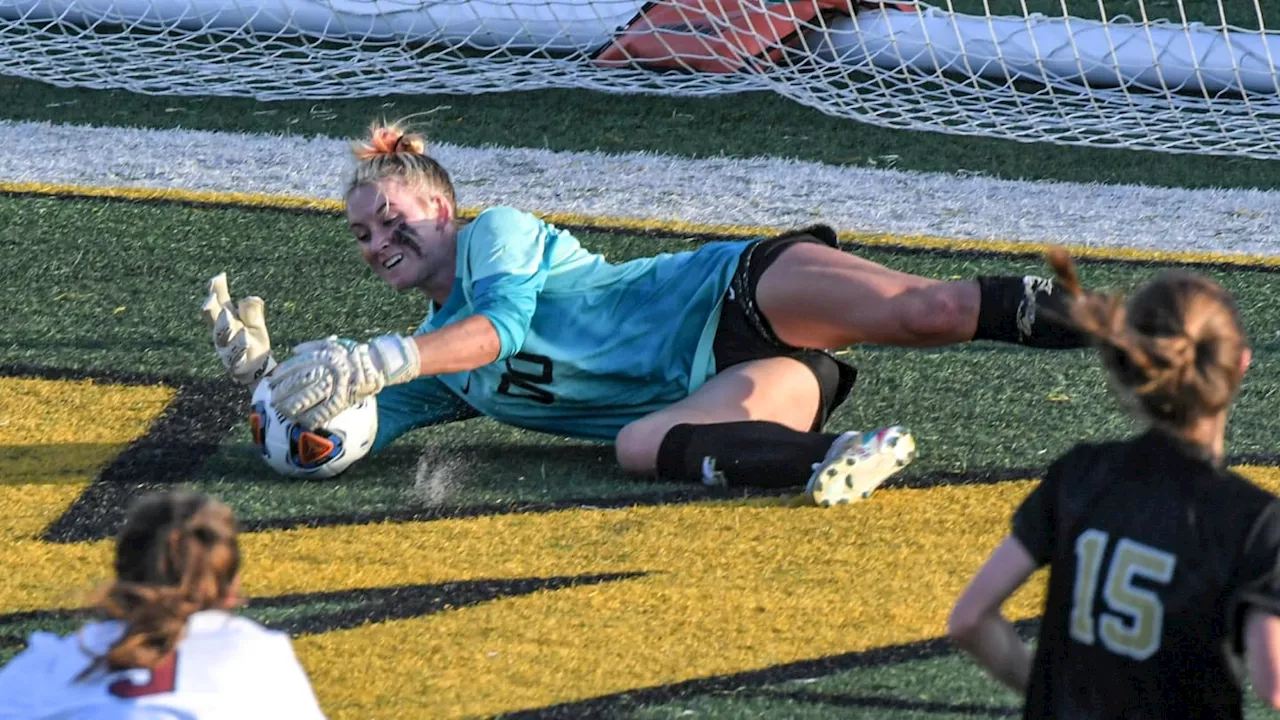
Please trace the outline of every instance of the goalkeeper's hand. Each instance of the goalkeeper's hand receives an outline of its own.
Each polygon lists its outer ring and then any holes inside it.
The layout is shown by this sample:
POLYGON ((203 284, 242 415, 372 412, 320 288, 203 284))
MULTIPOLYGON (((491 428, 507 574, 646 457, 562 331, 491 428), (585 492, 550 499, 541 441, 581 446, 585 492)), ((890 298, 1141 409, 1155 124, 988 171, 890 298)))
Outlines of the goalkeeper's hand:
POLYGON ((209 294, 202 308, 202 318, 211 327, 215 349, 223 365, 237 382, 251 387, 274 369, 276 363, 271 354, 270 340, 266 326, 264 304, 261 298, 252 296, 235 303, 231 302, 225 273, 221 273, 209 281, 209 294))
POLYGON ((397 335, 382 335, 364 344, 332 337, 302 344, 294 348, 294 354, 277 368, 269 380, 272 393, 272 404, 277 410, 304 427, 315 428, 327 423, 344 410, 381 391, 384 387, 410 381, 420 375, 420 357, 414 338, 397 335))

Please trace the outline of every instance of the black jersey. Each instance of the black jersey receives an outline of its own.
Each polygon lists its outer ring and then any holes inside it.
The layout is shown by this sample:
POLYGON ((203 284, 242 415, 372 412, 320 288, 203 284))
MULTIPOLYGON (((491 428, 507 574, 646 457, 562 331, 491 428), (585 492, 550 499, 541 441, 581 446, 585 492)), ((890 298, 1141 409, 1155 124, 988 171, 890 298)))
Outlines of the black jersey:
POLYGON ((1152 431, 1124 442, 1079 445, 1058 459, 1013 517, 1013 533, 1040 565, 1051 564, 1049 589, 1024 712, 1026 718, 1241 718, 1242 704, 1244 610, 1253 605, 1280 616, 1280 500, 1237 475, 1213 464, 1170 436, 1152 431))

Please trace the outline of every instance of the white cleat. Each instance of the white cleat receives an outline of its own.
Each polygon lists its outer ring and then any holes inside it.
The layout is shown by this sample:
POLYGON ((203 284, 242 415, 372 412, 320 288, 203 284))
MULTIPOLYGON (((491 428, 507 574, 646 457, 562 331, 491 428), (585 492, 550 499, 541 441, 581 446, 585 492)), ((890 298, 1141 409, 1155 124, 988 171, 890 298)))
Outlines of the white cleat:
POLYGON ((845 433, 834 441, 823 462, 814 464, 814 471, 807 484, 805 494, 816 505, 826 507, 860 501, 868 498, 884 482, 899 470, 912 462, 915 456, 915 441, 909 430, 900 426, 892 426, 874 431, 845 433))

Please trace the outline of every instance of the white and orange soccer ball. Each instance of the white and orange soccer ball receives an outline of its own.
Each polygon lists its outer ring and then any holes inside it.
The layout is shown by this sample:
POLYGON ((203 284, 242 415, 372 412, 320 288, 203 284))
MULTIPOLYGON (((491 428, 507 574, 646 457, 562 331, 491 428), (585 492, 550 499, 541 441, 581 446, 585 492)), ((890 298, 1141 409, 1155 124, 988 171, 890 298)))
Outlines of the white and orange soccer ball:
POLYGON ((337 475, 368 454, 373 444, 377 430, 376 398, 370 397, 344 411, 322 427, 306 429, 294 423, 272 406, 269 382, 260 381, 251 400, 250 426, 253 442, 263 459, 274 470, 289 477, 327 478, 337 475))

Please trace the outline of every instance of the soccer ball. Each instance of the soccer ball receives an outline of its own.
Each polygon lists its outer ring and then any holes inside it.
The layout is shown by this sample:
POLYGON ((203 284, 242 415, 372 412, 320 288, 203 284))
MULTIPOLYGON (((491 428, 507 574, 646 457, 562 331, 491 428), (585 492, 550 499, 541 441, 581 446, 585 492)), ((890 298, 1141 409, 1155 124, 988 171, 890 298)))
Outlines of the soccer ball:
POLYGON ((269 382, 263 381, 257 385, 251 401, 250 426, 253 442, 263 459, 273 470, 290 477, 326 478, 335 476, 366 455, 372 446, 377 430, 376 400, 372 396, 344 411, 320 428, 306 429, 294 423, 272 406, 269 382))

